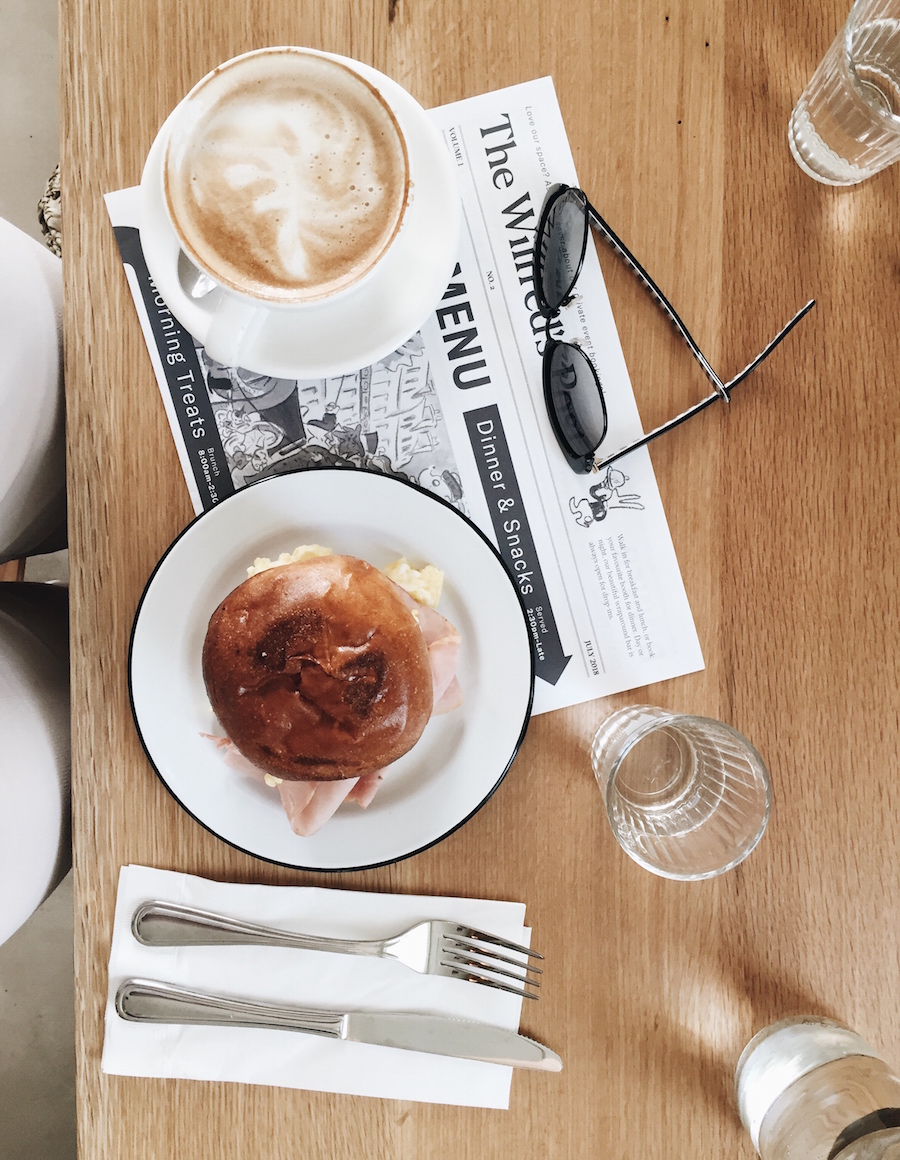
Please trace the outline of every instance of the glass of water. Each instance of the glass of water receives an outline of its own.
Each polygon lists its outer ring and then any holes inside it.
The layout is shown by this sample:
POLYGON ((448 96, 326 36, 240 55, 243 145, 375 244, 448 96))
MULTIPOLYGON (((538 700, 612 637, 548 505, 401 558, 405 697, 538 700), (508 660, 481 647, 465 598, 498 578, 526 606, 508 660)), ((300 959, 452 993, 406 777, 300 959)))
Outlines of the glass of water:
POLYGON ((736 866, 756 847, 766 828, 772 804, 771 783, 762 757, 746 738, 723 722, 671 712, 654 706, 631 706, 613 713, 599 726, 590 749, 593 771, 604 798, 612 831, 627 854, 646 869, 664 877, 687 880, 710 878, 736 866))
POLYGON ((794 108, 789 125, 789 144, 796 162, 807 174, 822 183, 839 186, 857 184, 900 159, 900 0, 856 0, 841 33, 837 36, 794 108))

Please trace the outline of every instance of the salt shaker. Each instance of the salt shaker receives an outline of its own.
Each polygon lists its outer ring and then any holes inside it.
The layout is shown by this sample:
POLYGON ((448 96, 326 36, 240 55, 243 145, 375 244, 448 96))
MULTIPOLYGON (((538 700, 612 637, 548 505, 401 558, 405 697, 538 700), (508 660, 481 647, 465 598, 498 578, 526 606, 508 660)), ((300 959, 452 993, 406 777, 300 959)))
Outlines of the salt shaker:
POLYGON ((869 1044, 850 1029, 834 1021, 814 1016, 800 1016, 776 1022, 755 1035, 744 1049, 736 1069, 735 1084, 740 1115, 762 1160, 900 1160, 900 1078, 869 1044))

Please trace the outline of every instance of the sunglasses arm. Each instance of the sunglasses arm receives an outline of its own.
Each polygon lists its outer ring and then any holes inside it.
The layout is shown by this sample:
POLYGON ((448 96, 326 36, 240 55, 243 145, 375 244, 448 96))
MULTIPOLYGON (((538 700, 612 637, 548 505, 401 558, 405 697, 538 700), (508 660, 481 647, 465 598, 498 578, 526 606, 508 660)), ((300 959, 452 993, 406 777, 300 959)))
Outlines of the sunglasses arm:
POLYGON ((772 351, 813 307, 815 303, 814 299, 806 303, 758 355, 740 372, 726 384, 726 389, 730 391, 735 386, 747 378, 752 371, 765 360, 772 351))
POLYGON ((628 249, 589 201, 585 197, 585 206, 592 223, 611 248, 623 261, 651 295, 672 323, 716 389, 716 397, 720 397, 726 402, 730 401, 727 387, 713 369, 674 308, 652 278, 628 249))
MULTIPOLYGON (((658 437, 680 425, 715 402, 721 397, 719 393, 715 392, 664 424, 625 447, 604 458, 595 459, 593 470, 599 471, 635 450, 639 449, 658 437)), ((810 300, 748 365, 724 386, 727 399, 733 388, 743 381, 766 358, 794 327, 815 305, 815 300, 810 300)))
MULTIPOLYGON (((625 447, 601 459, 595 459, 593 467, 594 472, 601 470, 634 451, 646 445, 658 437, 680 425, 721 398, 718 393, 714 392, 673 419, 656 428, 625 447)), ((729 389, 731 384, 726 384, 729 389)))

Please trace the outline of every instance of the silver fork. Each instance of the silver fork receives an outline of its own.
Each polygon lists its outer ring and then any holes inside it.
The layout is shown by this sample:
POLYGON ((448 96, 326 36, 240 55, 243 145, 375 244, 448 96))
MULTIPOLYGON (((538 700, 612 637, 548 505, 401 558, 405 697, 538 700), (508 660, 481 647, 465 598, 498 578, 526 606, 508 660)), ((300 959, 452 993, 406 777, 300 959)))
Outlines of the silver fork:
POLYGON ((478 983, 531 999, 540 998, 534 992, 540 985, 541 969, 526 960, 544 958, 529 948, 451 921, 439 920, 424 921, 392 937, 380 940, 354 940, 312 936, 254 924, 179 904, 160 901, 148 901, 137 907, 132 919, 132 931, 138 942, 149 947, 175 946, 244 945, 280 946, 395 959, 419 973, 450 977, 478 983), (501 952, 513 952, 525 958, 515 958, 501 952))

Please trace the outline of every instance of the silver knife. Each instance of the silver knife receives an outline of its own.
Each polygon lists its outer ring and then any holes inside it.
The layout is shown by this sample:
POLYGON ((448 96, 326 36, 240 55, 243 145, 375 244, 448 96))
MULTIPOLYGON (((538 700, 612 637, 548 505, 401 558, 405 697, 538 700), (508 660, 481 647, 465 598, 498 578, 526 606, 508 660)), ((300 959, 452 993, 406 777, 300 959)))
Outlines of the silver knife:
POLYGON ((544 1045, 511 1031, 476 1022, 429 1014, 361 1011, 340 1012, 296 1007, 193 991, 162 982, 133 978, 124 981, 118 988, 115 1005, 118 1015, 127 1022, 237 1026, 291 1030, 338 1039, 546 1071, 562 1071, 562 1059, 544 1045))

